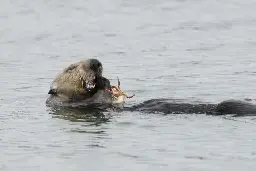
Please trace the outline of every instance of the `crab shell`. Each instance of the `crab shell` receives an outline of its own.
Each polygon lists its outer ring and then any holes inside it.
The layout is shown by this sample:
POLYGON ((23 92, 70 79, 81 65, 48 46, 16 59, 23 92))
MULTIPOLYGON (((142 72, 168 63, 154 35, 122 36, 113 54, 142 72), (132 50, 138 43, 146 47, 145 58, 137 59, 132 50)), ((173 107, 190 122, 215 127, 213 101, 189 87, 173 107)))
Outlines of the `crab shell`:
POLYGON ((125 96, 124 95, 120 95, 117 97, 112 97, 112 101, 114 101, 111 103, 115 104, 118 104, 125 103, 125 96))
POLYGON ((131 97, 135 96, 135 94, 131 96, 129 96, 120 89, 120 82, 118 78, 118 86, 114 86, 112 85, 110 89, 106 89, 106 91, 110 92, 112 96, 112 103, 116 104, 121 103, 125 103, 125 97, 128 98, 133 98, 131 97))

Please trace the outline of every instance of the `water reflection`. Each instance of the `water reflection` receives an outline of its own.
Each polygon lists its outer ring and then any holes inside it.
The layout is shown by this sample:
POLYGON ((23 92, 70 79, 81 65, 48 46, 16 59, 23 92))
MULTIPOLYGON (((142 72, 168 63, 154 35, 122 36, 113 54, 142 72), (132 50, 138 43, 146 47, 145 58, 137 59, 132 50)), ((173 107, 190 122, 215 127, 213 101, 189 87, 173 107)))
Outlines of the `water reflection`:
POLYGON ((109 106, 89 105, 91 106, 81 107, 54 107, 48 108, 49 110, 49 114, 51 114, 53 118, 57 118, 71 121, 72 122, 86 122, 90 124, 88 125, 99 125, 103 123, 109 122, 112 117, 112 113, 115 112, 120 112, 122 108, 120 107, 122 106, 109 106))

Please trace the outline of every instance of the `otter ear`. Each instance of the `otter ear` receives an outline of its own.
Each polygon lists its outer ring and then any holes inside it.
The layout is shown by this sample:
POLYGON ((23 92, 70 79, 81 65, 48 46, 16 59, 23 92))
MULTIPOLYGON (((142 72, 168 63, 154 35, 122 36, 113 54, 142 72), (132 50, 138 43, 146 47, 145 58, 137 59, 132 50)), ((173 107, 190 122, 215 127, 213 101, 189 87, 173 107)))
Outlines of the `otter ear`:
POLYGON ((48 93, 49 94, 56 95, 57 93, 58 92, 54 89, 50 89, 48 93))

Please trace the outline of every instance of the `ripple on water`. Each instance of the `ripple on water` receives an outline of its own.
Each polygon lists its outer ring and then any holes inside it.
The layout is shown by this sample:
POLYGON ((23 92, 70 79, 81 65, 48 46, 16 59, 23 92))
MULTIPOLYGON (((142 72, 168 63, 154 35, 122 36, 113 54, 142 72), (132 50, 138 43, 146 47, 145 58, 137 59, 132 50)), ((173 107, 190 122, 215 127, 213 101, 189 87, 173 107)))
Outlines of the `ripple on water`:
POLYGON ((72 129, 74 130, 70 130, 70 132, 82 133, 97 134, 103 135, 107 135, 105 131, 101 130, 96 131, 94 130, 86 130, 76 129, 72 129))
POLYGON ((88 144, 90 145, 86 145, 90 148, 107 148, 107 147, 102 145, 96 144, 88 144))

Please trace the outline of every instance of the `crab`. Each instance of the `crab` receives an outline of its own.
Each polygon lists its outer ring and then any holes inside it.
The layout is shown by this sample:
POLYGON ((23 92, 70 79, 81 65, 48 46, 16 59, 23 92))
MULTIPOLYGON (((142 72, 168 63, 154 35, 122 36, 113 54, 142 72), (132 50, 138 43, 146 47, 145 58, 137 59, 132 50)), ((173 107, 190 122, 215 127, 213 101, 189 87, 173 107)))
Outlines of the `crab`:
POLYGON ((120 88, 120 82, 119 78, 117 78, 118 82, 118 85, 116 86, 112 85, 111 88, 107 89, 104 89, 107 91, 111 93, 113 99, 116 103, 120 102, 124 102, 124 98, 126 97, 127 98, 132 98, 136 95, 134 93, 132 96, 128 96, 127 93, 123 92, 120 88))

